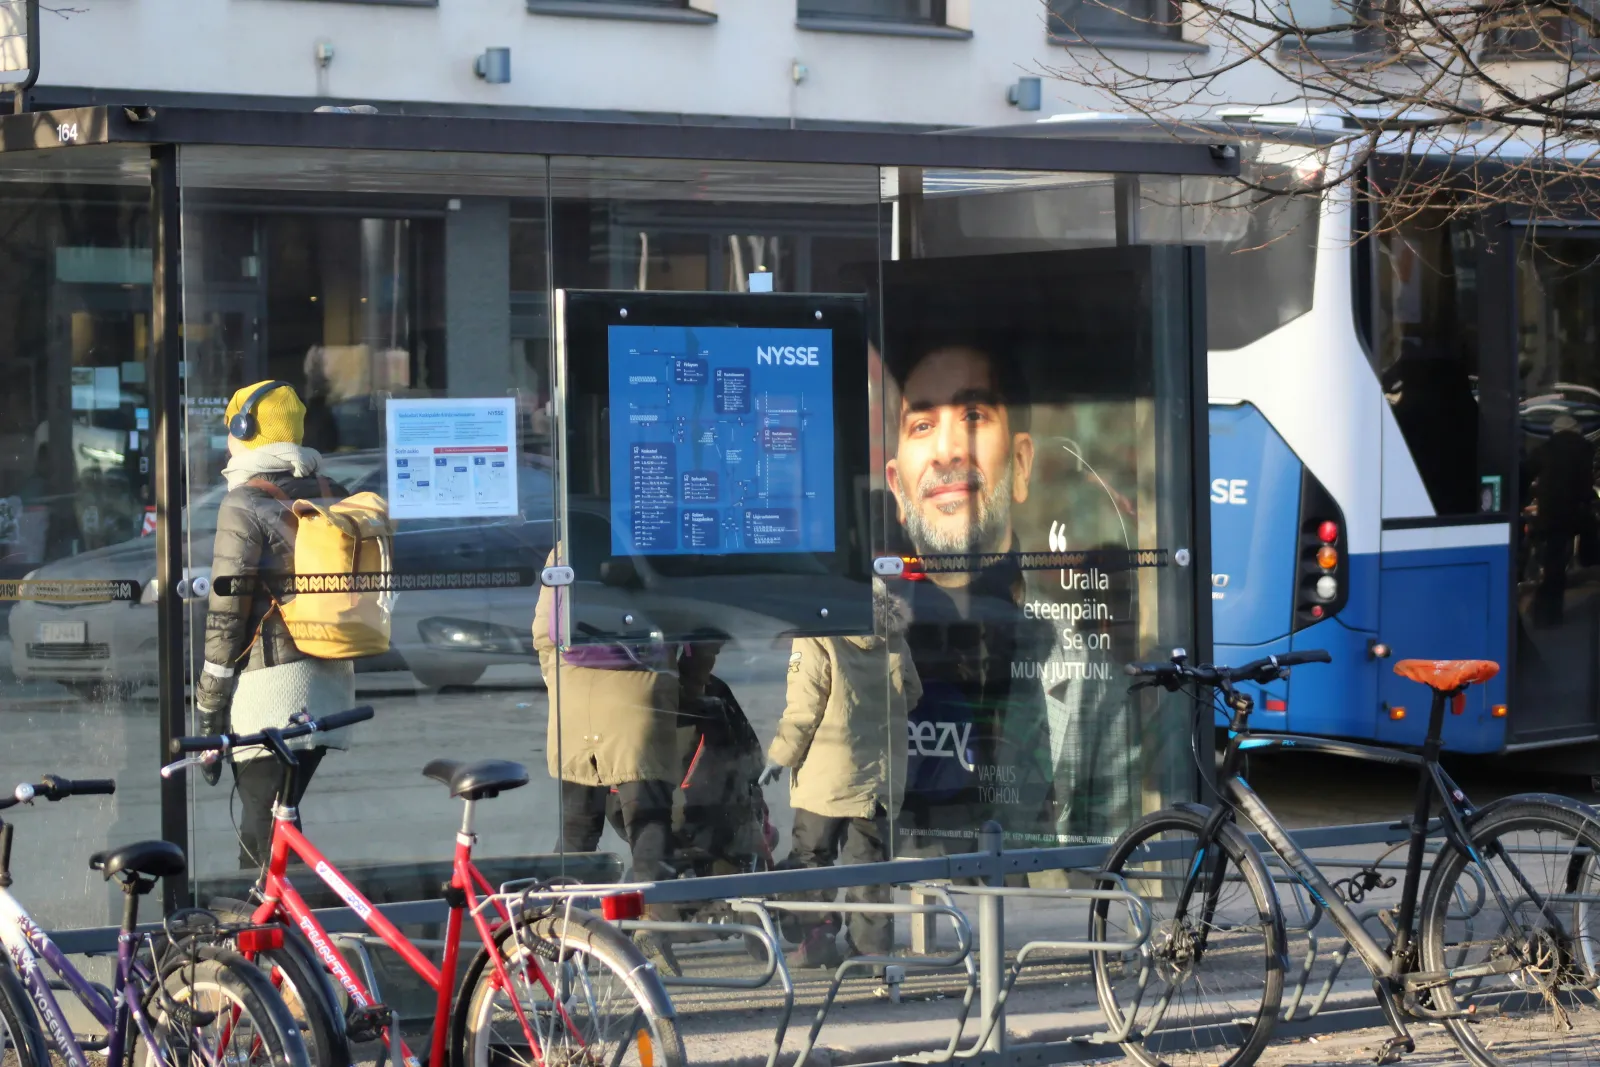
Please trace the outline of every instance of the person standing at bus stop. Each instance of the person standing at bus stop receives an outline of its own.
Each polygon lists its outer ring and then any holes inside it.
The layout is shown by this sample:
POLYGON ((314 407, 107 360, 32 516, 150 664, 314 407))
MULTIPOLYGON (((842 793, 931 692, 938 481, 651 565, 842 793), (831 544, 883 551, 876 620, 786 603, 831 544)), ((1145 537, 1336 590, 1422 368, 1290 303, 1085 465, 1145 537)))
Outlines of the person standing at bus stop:
MULTIPOLYGON (((659 641, 623 641, 562 646, 556 589, 542 585, 536 605, 532 636, 545 680, 559 680, 559 704, 552 698, 546 745, 548 772, 561 783, 560 852, 596 851, 606 827, 608 803, 615 792, 623 835, 630 849, 633 880, 652 881, 671 876, 673 798, 683 772, 678 753, 679 702, 686 693, 692 700, 703 694, 715 662, 714 646, 694 643, 685 646, 659 641)), ((668 939, 659 934, 641 931, 634 939, 653 960, 673 974, 680 973, 668 939)), ((649 905, 645 917, 670 921, 679 917, 672 906, 649 905)), ((556 562, 557 552, 551 552, 546 565, 556 562)))
POLYGON ((1595 450, 1572 416, 1564 413, 1553 419, 1551 437, 1534 456, 1534 496, 1537 506, 1536 528, 1542 537, 1542 576, 1534 598, 1534 623, 1540 626, 1559 625, 1563 620, 1567 570, 1572 557, 1575 539, 1579 544, 1581 563, 1589 563, 1596 548, 1595 450))
MULTIPOLYGON (((313 499, 331 502, 348 496, 347 490, 320 474, 321 454, 302 445, 306 409, 293 388, 277 380, 247 386, 234 393, 227 407, 229 460, 222 473, 230 489, 219 506, 211 569, 216 578, 293 575, 297 524, 292 502, 313 499)), ((205 662, 196 686, 200 734, 253 733, 268 727, 287 727, 290 716, 303 710, 316 717, 347 709, 354 703, 353 660, 317 659, 298 648, 269 590, 259 588, 225 596, 213 589, 209 596, 204 650, 205 662)), ((231 766, 241 803, 239 864, 244 870, 265 864, 271 834, 272 808, 282 775, 278 764, 266 750, 257 748, 233 753, 231 766)), ((348 749, 349 727, 290 742, 298 751, 302 793, 329 748, 348 749)), ((221 764, 210 764, 202 770, 206 781, 214 786, 220 778, 221 764)), ((285 803, 296 806, 301 797, 287 797, 285 803)))
MULTIPOLYGON (((788 767, 793 815, 790 867, 811 868, 891 860, 889 822, 897 816, 905 790, 908 710, 920 700, 923 692, 904 637, 908 621, 905 604, 874 578, 874 633, 856 636, 795 638, 789 662, 786 701, 759 784, 772 785, 788 767)), ((791 967, 836 967, 840 961, 836 927, 830 918, 801 923, 800 947, 788 958, 791 967)), ((851 914, 848 941, 852 954, 887 955, 893 948, 892 916, 867 913, 851 914)), ((846 901, 858 903, 889 902, 889 886, 881 884, 847 889, 846 901)))

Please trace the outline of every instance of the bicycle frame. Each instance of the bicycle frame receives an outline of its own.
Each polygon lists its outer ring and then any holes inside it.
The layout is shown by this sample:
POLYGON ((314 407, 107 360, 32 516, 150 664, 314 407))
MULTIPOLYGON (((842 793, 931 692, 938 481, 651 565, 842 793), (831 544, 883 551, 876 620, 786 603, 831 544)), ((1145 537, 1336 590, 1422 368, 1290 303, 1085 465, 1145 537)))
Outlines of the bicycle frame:
MULTIPOLYGON (((307 937, 317 955, 355 1004, 366 1009, 375 1001, 351 971, 319 921, 286 875, 289 855, 296 855, 386 944, 435 991, 437 997, 429 1063, 447 1063, 445 1047, 455 986, 464 918, 469 913, 489 955, 499 987, 511 989, 503 957, 495 946, 494 935, 503 924, 511 922, 511 914, 470 858, 474 839, 472 827, 474 802, 467 799, 461 828, 457 835, 451 881, 446 896, 449 907, 442 966, 437 967, 368 900, 296 827, 296 809, 275 804, 271 853, 260 904, 251 918, 255 923, 275 923, 281 914, 307 937), (492 903, 497 921, 491 923, 485 912, 492 903)), ((538 1062, 543 1062, 539 1043, 518 999, 512 996, 522 1027, 538 1062)), ((388 1035, 391 1049, 398 1045, 407 1067, 418 1067, 418 1062, 398 1033, 388 1035)), ((555 1000, 554 991, 541 966, 535 965, 542 986, 555 1000)), ((286 767, 286 778, 293 774, 293 767, 286 767)))
MULTIPOLYGON (((1519 939, 1524 931, 1495 875, 1472 846, 1465 822, 1476 811, 1461 789, 1438 763, 1444 711, 1449 695, 1435 691, 1427 739, 1420 754, 1339 741, 1278 734, 1249 734, 1250 697, 1232 692, 1224 695, 1235 711, 1221 772, 1221 785, 1231 803, 1215 806, 1200 836, 1208 847, 1234 810, 1243 815, 1344 936, 1375 978, 1402 984, 1408 975, 1433 981, 1454 981, 1515 970, 1515 961, 1461 967, 1426 976, 1412 969, 1410 950, 1434 796, 1440 799, 1445 836, 1477 863, 1487 885, 1519 939), (1382 948, 1241 775, 1240 766, 1244 752, 1273 748, 1289 749, 1419 768, 1417 800, 1411 823, 1401 899, 1391 948, 1382 948)), ((1178 902, 1180 911, 1187 907, 1203 857, 1204 848, 1178 902)), ((1522 890, 1535 900, 1539 897, 1513 863, 1522 890)), ((1220 885, 1207 890, 1206 908, 1212 910, 1220 885)))
MULTIPOLYGON (((113 988, 114 1003, 110 1003, 77 970, 6 888, 0 888, 0 939, 23 980, 37 1012, 58 1051, 72 1067, 90 1067, 83 1049, 74 1037, 41 963, 58 977, 107 1032, 106 1064, 121 1065, 127 1046, 130 1020, 151 1049, 161 1050, 142 1007, 141 990, 156 979, 137 958, 137 948, 145 935, 126 932, 119 934, 117 963, 113 988)), ((218 1059, 211 1051, 201 1049, 203 1061, 215 1065, 218 1059)), ((168 1064, 164 1067, 185 1067, 178 1064, 168 1064)))

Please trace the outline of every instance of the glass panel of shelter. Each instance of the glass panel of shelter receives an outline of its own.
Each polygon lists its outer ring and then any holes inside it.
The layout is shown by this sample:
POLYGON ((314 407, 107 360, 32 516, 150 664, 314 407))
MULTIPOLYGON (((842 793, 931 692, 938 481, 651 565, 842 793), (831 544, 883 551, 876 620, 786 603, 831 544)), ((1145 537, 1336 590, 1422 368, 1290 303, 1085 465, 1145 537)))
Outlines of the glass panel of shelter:
MULTIPOLYGON (((421 770, 432 758, 520 760, 536 770, 530 787, 481 807, 479 865, 496 881, 554 870, 555 791, 540 772, 546 699, 529 631, 538 572, 554 539, 548 344, 545 161, 539 157, 194 148, 182 151, 189 570, 213 580, 212 594, 192 605, 194 731, 224 723, 238 732, 369 703, 376 717, 323 742, 300 809, 307 836, 364 892, 377 902, 435 898, 446 881, 460 806, 421 770), (394 593, 385 648, 349 647, 310 657, 282 625, 292 588, 258 581, 247 595, 222 596, 220 579, 263 571, 292 577, 297 559, 266 531, 282 529, 286 504, 305 496, 323 507, 362 493, 374 493, 388 509, 394 593), (256 398, 257 437, 241 439, 228 419, 259 383, 284 382, 256 398)), ((238 754, 215 788, 190 772, 196 898, 245 897, 265 858, 264 826, 279 780, 275 761, 238 754)), ((338 903, 315 879, 296 881, 314 907, 338 903)), ((390 999, 423 1012, 423 991, 402 986, 390 999)))
POLYGON ((1119 667, 1131 659, 1158 658, 1190 639, 1191 590, 1171 561, 1190 531, 1186 303, 1180 242, 1207 243, 1206 233, 1184 233, 1185 215, 1169 210, 1177 181, 1129 176, 935 172, 900 168, 885 173, 897 260, 883 265, 883 544, 916 558, 927 576, 906 585, 910 655, 924 691, 908 726, 910 748, 895 841, 905 855, 971 850, 984 823, 999 823, 1008 848, 1108 841, 1144 812, 1192 791, 1185 708, 1177 701, 1129 697, 1119 667), (1091 311, 1096 304, 1126 309, 1116 321, 1091 311))
POLYGON ((17 828, 12 863, 16 891, 45 927, 107 925, 120 916, 116 893, 86 869, 89 854, 108 845, 161 835, 155 610, 147 593, 155 576, 152 392, 150 156, 148 148, 95 147, 8 156, 0 177, 0 375, 7 384, 0 406, 0 700, 6 719, 6 741, 0 759, 0 790, 50 774, 117 780, 117 795, 7 813, 17 828))

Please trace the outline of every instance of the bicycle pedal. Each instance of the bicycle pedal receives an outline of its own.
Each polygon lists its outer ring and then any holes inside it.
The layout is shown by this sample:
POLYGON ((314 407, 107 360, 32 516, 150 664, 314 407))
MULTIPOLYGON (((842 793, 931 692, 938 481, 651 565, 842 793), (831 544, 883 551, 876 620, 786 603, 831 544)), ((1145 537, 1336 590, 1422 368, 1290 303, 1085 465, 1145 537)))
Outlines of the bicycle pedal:
POLYGON ((1404 1055, 1413 1052, 1415 1048, 1415 1042, 1409 1037, 1391 1036, 1382 1045, 1375 1060, 1375 1064, 1382 1065, 1398 1063, 1404 1055))
POLYGON ((382 1003, 375 1003, 362 1007, 352 1003, 346 1013, 346 1031, 348 1040, 359 1043, 377 1040, 385 1028, 390 1025, 392 1018, 391 1009, 382 1003))

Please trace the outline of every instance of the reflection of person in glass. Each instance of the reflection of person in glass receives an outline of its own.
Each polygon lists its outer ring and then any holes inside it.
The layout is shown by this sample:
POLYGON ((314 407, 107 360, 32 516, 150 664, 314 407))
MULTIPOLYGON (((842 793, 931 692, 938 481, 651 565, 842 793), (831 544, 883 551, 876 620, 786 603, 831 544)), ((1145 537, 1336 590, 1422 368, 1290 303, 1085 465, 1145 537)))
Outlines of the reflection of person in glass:
MULTIPOLYGON (((761 785, 772 784, 786 767, 791 773, 792 845, 787 866, 806 868, 890 860, 889 821, 896 816, 905 790, 907 711, 921 698, 921 687, 905 641, 906 607, 876 579, 874 583, 875 633, 862 636, 796 638, 789 661, 786 704, 769 750, 761 785)), ((799 948, 789 957, 790 966, 835 968, 841 961, 836 939, 838 931, 831 918, 805 922, 799 948)), ((848 935, 850 954, 887 955, 893 948, 893 927, 890 915, 852 913, 848 935)), ((845 895, 849 902, 889 902, 888 885, 853 887, 845 895)))
MULTIPOLYGON (((592 852, 598 847, 606 824, 608 804, 614 791, 623 833, 631 852, 633 880, 650 881, 669 876, 674 792, 683 773, 678 754, 679 703, 686 692, 692 701, 703 695, 715 663, 715 647, 708 643, 682 647, 661 642, 597 643, 561 648, 555 589, 544 585, 537 600, 532 636, 546 680, 559 678, 559 707, 552 707, 547 738, 548 770, 561 784, 562 822, 559 852, 592 852)), ((659 963, 676 973, 677 964, 664 937, 642 934, 636 939, 659 963)), ((646 917, 670 920, 677 917, 672 908, 651 905, 646 917)))
POLYGON ((1564 618, 1564 592, 1575 539, 1580 542, 1580 559, 1586 562, 1594 554, 1596 537, 1594 449, 1572 416, 1562 413, 1553 420, 1551 438, 1533 455, 1534 497, 1537 507, 1537 528, 1542 538, 1542 575, 1534 598, 1534 625, 1558 625, 1564 618))
MULTIPOLYGON (((338 500, 348 495, 344 488, 319 475, 320 453, 302 446, 305 408, 293 389, 283 382, 261 382, 235 392, 227 407, 229 460, 223 472, 230 489, 220 504, 211 568, 215 577, 293 574, 296 521, 291 505, 298 499, 338 500)), ((234 597, 211 592, 206 620, 205 663, 196 688, 201 733, 251 733, 289 725, 289 715, 305 710, 314 718, 349 708, 354 702, 353 663, 349 660, 320 660, 300 652, 268 593, 259 590, 234 597)), ((234 753, 231 764, 243 811, 239 827, 241 868, 256 867, 266 862, 274 798, 282 777, 277 762, 262 748, 234 753)), ((307 784, 328 748, 348 748, 348 728, 290 742, 299 752, 301 788, 307 784)), ((205 767, 205 780, 216 785, 221 765, 205 767)), ((300 797, 287 797, 286 804, 297 805, 300 797)))
POLYGON ((1012 365, 995 359, 977 340, 938 337, 910 339, 896 376, 902 385, 895 456, 886 463, 886 476, 906 535, 921 556, 984 555, 947 572, 934 570, 929 580, 909 585, 911 654, 925 691, 908 727, 911 756, 903 824, 916 838, 970 838, 984 819, 997 817, 1009 830, 1034 830, 1048 808, 1049 779, 1038 758, 1044 723, 1042 692, 1036 679, 1013 679, 1013 664, 1047 656, 1050 631, 1023 619, 1024 576, 1017 562, 1012 507, 1028 500, 1034 453, 1022 388, 1012 365))

